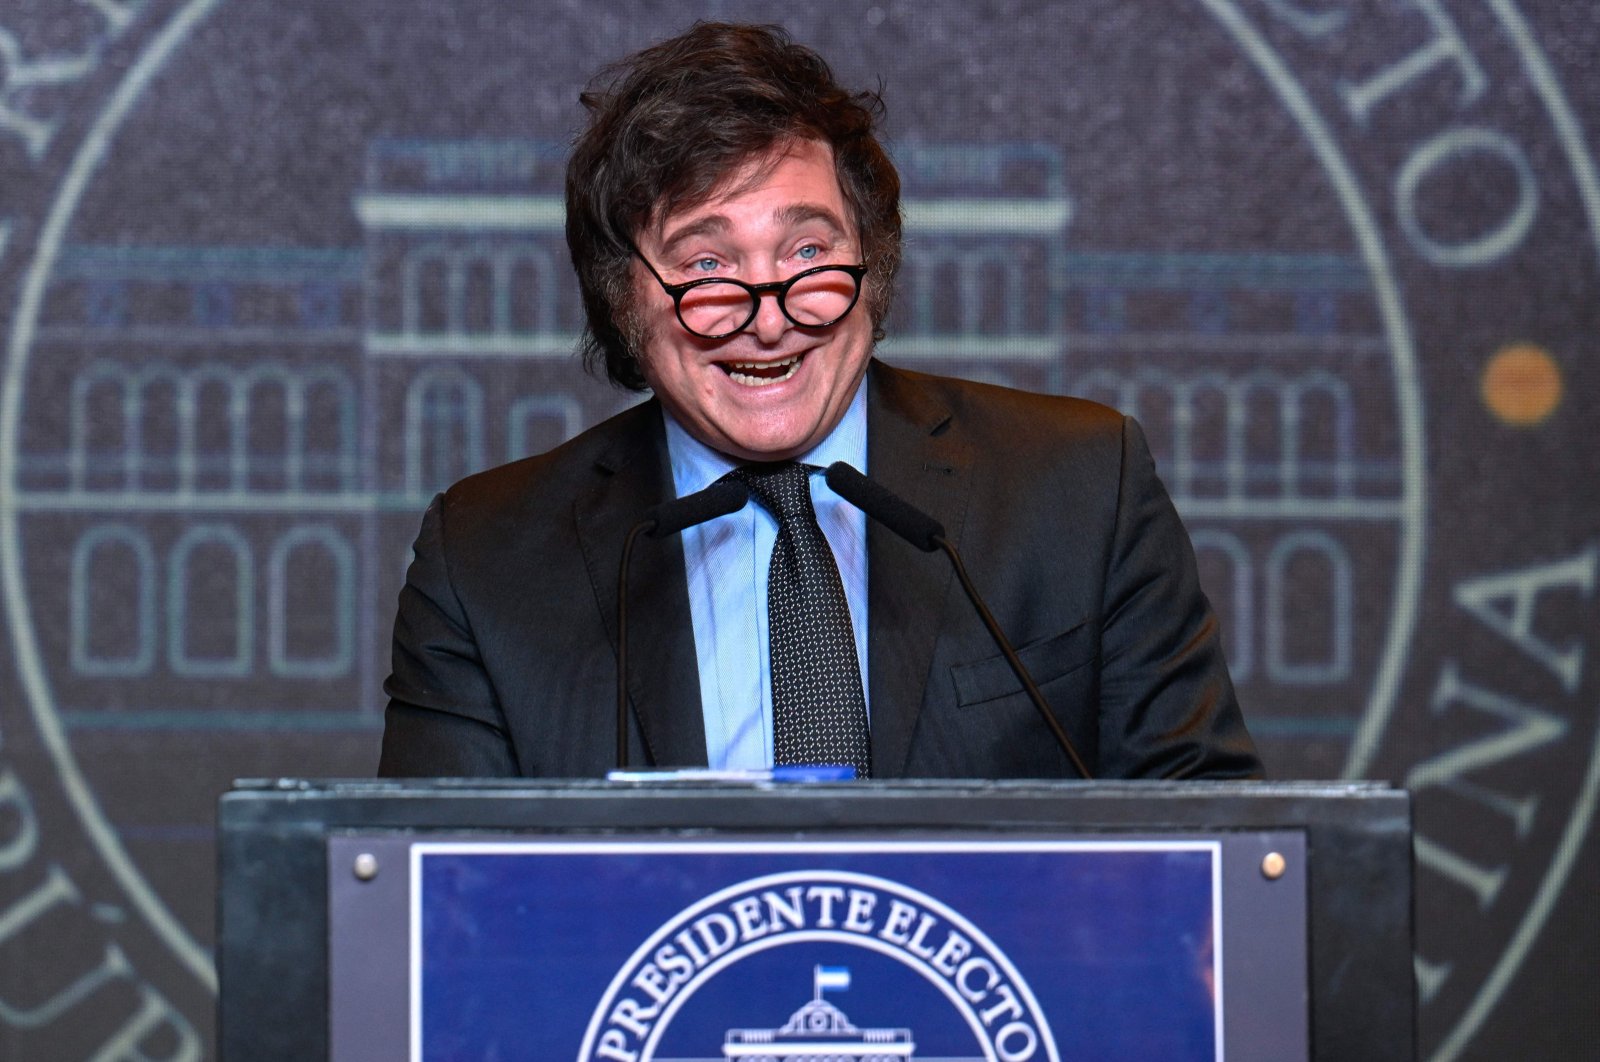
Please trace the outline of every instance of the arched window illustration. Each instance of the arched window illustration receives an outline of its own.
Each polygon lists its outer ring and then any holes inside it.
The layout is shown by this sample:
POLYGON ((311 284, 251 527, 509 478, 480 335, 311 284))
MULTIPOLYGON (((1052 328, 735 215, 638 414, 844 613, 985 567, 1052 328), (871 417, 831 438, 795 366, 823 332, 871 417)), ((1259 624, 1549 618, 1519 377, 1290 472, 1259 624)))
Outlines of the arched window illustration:
POLYGON ((68 470, 71 490, 127 490, 133 487, 136 456, 134 447, 137 380, 131 371, 117 364, 102 362, 90 367, 74 380, 70 402, 68 470))
POLYGON ((425 247, 419 249, 407 258, 404 269, 403 317, 406 334, 439 334, 455 330, 454 326, 459 320, 459 306, 458 271, 454 268, 451 253, 440 247, 425 247))
POLYGON ((182 486, 186 463, 184 459, 185 383, 175 367, 159 365, 146 366, 139 372, 133 393, 134 401, 130 410, 132 430, 129 444, 136 474, 133 486, 144 491, 172 491, 182 486))
POLYGON ((298 449, 296 436, 300 421, 299 396, 293 380, 286 372, 268 367, 250 369, 238 382, 246 397, 247 488, 254 491, 280 492, 292 489, 298 476, 298 449))
POLYGON ((1183 404, 1185 388, 1179 380, 1169 374, 1152 370, 1143 370, 1134 375, 1130 388, 1132 401, 1122 410, 1139 421, 1161 474, 1175 494, 1186 494, 1191 472, 1179 437, 1179 411, 1183 404))
POLYGON ((243 490, 248 479, 247 420, 247 396, 237 381, 235 371, 221 366, 207 366, 196 370, 189 378, 191 417, 188 428, 191 441, 186 448, 192 456, 191 486, 198 491, 215 492, 243 490))
POLYGON ((1349 497, 1353 491, 1355 474, 1353 410, 1349 387, 1346 382, 1326 372, 1319 372, 1293 381, 1285 404, 1286 426, 1285 474, 1290 495, 1308 494, 1321 497, 1349 497))
POLYGON ((486 258, 476 257, 461 263, 462 304, 459 319, 461 331, 476 335, 484 335, 497 331, 496 306, 497 271, 493 262, 486 258))
POLYGON ((895 300, 894 333, 909 336, 928 336, 949 334, 955 331, 958 311, 955 304, 958 276, 954 262, 936 246, 923 245, 915 255, 908 255, 903 263, 897 284, 902 294, 895 300))
POLYGON ((298 435, 300 447, 298 489, 315 492, 353 491, 359 487, 356 398, 351 383, 340 371, 329 368, 308 373, 301 382, 301 420, 298 435))
POLYGON ((448 368, 424 373, 413 382, 407 396, 406 435, 407 457, 407 488, 413 495, 440 491, 459 478, 483 467, 483 399, 481 385, 459 370, 448 368))
POLYGON ((970 249, 961 259, 961 333, 987 336, 1022 335, 1028 331, 1026 318, 1028 281, 1023 257, 1009 246, 990 244, 982 247, 970 249))
POLYGON ((578 433, 582 425, 582 410, 578 403, 568 395, 538 395, 524 397, 515 402, 510 410, 507 460, 515 460, 531 454, 541 453, 569 439, 578 433))
POLYGON ((1342 544, 1322 531, 1301 530, 1284 535, 1275 545, 1268 558, 1266 594, 1267 602, 1266 654, 1269 677, 1275 682, 1290 685, 1334 684, 1346 680, 1350 672, 1353 627, 1351 559, 1342 544))
POLYGON ((1249 551, 1234 533, 1206 527, 1195 532, 1191 537, 1198 564, 1202 586, 1215 607, 1222 625, 1225 650, 1231 674, 1236 681, 1243 682, 1251 677, 1254 667, 1253 651, 1255 643, 1256 619, 1254 612, 1254 571, 1249 551))
POLYGON ((70 580, 70 652, 73 671, 82 676, 128 678, 147 675, 153 666, 156 642, 156 560, 148 538, 139 529, 123 524, 104 524, 90 529, 78 540, 73 553, 70 580))
POLYGON ((908 263, 902 280, 911 319, 904 326, 909 334, 924 336, 1022 336, 1030 331, 1029 294, 1026 264, 1011 247, 992 243, 976 245, 969 240, 920 247, 914 262, 908 263))
POLYGON ((556 267, 545 250, 536 246, 519 246, 502 256, 499 270, 501 303, 497 331, 521 335, 561 331, 562 324, 558 310, 560 285, 566 278, 556 267))
POLYGON ((1284 383, 1276 374, 1269 372, 1253 372, 1235 381, 1229 413, 1228 470, 1229 492, 1232 497, 1278 497, 1283 491, 1284 419, 1284 383))
POLYGON ((337 530, 323 526, 301 526, 290 531, 275 544, 268 565, 269 661, 272 672, 284 678, 329 679, 347 675, 354 657, 355 594, 355 562, 351 546, 337 530))
POLYGON ((1205 373, 1187 381, 1178 411, 1178 447, 1181 455, 1178 467, 1188 469, 1188 478, 1180 493, 1197 497, 1223 497, 1231 492, 1233 470, 1230 465, 1230 419, 1232 404, 1230 385, 1220 373, 1205 373))
POLYGON ((918 272, 917 313, 918 333, 947 336, 960 334, 962 328, 962 311, 961 272, 959 262, 953 257, 929 255, 918 272))
POLYGON ((254 568, 250 544, 236 529, 223 525, 196 525, 185 532, 173 546, 169 563, 167 593, 168 661, 173 673, 189 677, 232 678, 247 677, 252 671, 254 632, 254 568))
POLYGON ((188 405, 184 380, 176 368, 160 363, 134 368, 103 362, 91 367, 74 381, 69 406, 68 474, 73 490, 173 490, 182 486, 186 468, 185 421, 188 405))

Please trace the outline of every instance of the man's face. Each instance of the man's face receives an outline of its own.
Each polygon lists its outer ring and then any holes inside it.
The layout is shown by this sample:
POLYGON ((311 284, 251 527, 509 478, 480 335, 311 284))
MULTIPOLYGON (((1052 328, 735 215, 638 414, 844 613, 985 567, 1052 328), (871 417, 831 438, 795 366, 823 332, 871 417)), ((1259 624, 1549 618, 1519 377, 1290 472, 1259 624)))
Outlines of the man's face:
MULTIPOLYGON (((634 281, 643 334, 642 372, 658 398, 687 431, 714 449, 741 460, 769 461, 793 458, 814 447, 842 418, 866 369, 872 345, 872 324, 863 299, 842 321, 822 329, 801 329, 783 315, 774 296, 763 296, 756 318, 741 332, 720 340, 699 338, 681 327, 671 299, 642 264, 636 264, 634 281)), ((815 141, 793 141, 774 164, 770 155, 746 164, 723 183, 727 191, 697 206, 662 217, 637 237, 638 248, 668 283, 677 284, 715 275, 757 284, 784 280, 815 265, 860 263, 860 243, 836 177, 831 148, 815 141)))

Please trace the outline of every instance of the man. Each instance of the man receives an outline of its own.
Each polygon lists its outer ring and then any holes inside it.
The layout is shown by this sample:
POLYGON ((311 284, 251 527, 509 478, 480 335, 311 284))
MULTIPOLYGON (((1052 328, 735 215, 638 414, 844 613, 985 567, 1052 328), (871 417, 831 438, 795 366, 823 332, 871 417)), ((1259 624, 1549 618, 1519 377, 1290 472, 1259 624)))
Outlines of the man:
POLYGON ((613 764, 617 565, 626 532, 653 505, 733 477, 752 492, 750 505, 669 539, 642 541, 630 577, 631 763, 737 767, 841 760, 874 777, 1072 777, 1074 772, 940 558, 914 549, 832 494, 819 471, 843 459, 939 520, 1095 777, 1251 777, 1260 771, 1223 661, 1216 621, 1198 585, 1193 554, 1136 425, 1103 406, 898 371, 873 359, 900 257, 899 178, 872 132, 880 101, 841 89, 820 57, 769 28, 705 23, 629 59, 583 100, 593 114, 568 166, 567 233, 589 320, 584 352, 618 383, 656 396, 548 453, 469 478, 436 499, 425 517, 398 611, 382 774, 596 777, 613 764))

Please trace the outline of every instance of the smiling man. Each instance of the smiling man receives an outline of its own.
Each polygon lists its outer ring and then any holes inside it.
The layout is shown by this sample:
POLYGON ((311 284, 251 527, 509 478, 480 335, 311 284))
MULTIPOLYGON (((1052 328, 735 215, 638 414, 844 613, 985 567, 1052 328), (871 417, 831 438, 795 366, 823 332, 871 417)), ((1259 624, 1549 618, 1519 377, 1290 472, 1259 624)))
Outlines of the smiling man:
POLYGON ((843 417, 866 372, 874 337, 869 314, 852 314, 862 268, 860 242, 837 179, 833 151, 827 143, 795 137, 746 162, 724 180, 727 189, 703 204, 664 215, 637 235, 640 261, 663 290, 642 292, 640 311, 647 317, 640 370, 669 416, 693 437, 720 452, 744 461, 767 462, 800 457, 821 442, 843 417), (723 282, 741 277, 768 283, 772 296, 753 298, 745 282, 723 282))
POLYGON ((1192 550, 1135 423, 1105 407, 896 370, 874 359, 900 258, 899 178, 874 134, 878 97, 842 89, 821 57, 771 28, 703 23, 616 66, 583 99, 592 114, 567 170, 567 234, 588 317, 584 354, 617 384, 655 396, 553 451, 464 480, 436 499, 425 516, 397 615, 381 773, 416 776, 598 776, 613 764, 617 562, 627 532, 651 506, 729 480, 750 492, 746 507, 639 549, 631 579, 630 762, 664 766, 846 763, 870 777, 1072 777, 1074 772, 942 562, 885 532, 829 489, 821 469, 845 460, 940 521, 1095 777, 1250 777, 1260 772, 1223 660, 1216 620, 1198 585, 1192 550))

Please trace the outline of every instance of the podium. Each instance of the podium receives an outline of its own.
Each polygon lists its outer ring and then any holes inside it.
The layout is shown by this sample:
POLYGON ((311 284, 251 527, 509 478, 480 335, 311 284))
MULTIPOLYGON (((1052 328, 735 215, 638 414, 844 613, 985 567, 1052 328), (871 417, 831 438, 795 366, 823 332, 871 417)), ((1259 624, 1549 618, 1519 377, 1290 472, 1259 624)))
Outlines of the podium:
POLYGON ((242 781, 219 803, 219 1042, 224 1062, 481 1058, 634 1062, 938 1060, 1217 1059, 1239 1062, 1411 1060, 1415 1051, 1410 797, 1377 784, 1272 783, 882 782, 799 785, 709 782, 324 782, 242 781))

